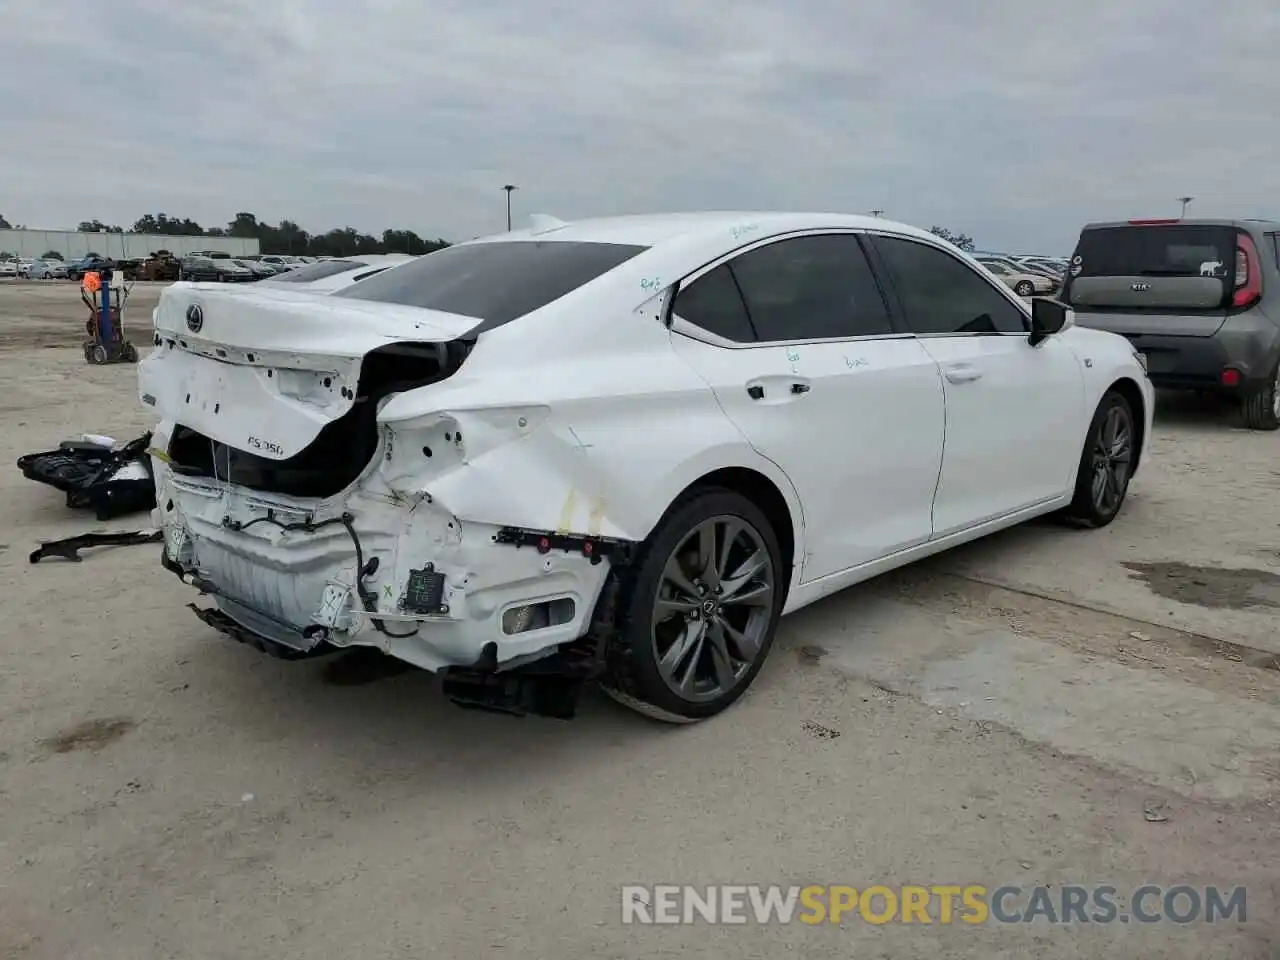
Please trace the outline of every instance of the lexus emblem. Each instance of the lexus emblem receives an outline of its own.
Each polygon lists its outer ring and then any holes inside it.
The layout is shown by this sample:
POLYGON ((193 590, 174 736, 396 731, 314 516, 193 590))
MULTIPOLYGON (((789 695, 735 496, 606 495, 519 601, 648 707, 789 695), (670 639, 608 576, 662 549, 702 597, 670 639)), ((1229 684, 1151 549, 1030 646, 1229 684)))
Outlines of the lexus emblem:
POLYGON ((1150 290, 1151 286, 1150 283, 1144 282, 1136 282, 1131 284, 1131 290, 1137 292, 1142 292, 1150 290))
POLYGON ((186 325, 189 331, 193 333, 197 333, 203 328, 203 312, 200 304, 191 304, 186 311, 186 325))

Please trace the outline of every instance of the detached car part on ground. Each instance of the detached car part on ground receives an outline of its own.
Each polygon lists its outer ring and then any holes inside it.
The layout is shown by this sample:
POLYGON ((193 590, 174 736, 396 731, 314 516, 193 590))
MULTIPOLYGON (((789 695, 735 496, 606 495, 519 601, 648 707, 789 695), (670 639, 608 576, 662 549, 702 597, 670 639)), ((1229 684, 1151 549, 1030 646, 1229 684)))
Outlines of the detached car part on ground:
POLYGON ((141 400, 155 413, 156 526, 165 529, 164 566, 214 601, 198 615, 222 632, 280 657, 303 657, 365 645, 442 675, 446 694, 462 705, 568 717, 583 682, 596 678, 618 700, 659 719, 685 722, 715 715, 742 695, 766 659, 780 616, 886 570, 1042 514, 1061 511, 1082 525, 1103 526, 1117 515, 1150 433, 1153 393, 1135 353, 1121 337, 1073 327, 1068 310, 1038 299, 1033 312, 955 248, 922 231, 878 219, 837 215, 703 214, 553 224, 447 247, 326 296, 259 285, 239 293, 199 283, 166 288, 155 312, 155 349, 139 366, 141 400))
POLYGON ((1280 428, 1280 222, 1258 220, 1156 219, 1086 225, 1081 233, 1062 296, 1076 311, 1081 325, 1124 335, 1144 357, 1152 382, 1158 387, 1220 394, 1239 401, 1247 428, 1270 431, 1280 428))

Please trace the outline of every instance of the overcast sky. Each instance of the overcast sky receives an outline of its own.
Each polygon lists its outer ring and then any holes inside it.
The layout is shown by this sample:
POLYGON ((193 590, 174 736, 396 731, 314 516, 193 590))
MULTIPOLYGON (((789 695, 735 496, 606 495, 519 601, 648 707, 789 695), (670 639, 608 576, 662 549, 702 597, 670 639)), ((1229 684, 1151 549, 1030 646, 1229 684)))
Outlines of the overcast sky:
POLYGON ((513 182, 516 223, 537 211, 571 219, 593 215, 685 209, 885 210, 894 219, 968 232, 985 248, 1067 253, 1085 220, 1176 214, 1180 194, 1196 195, 1191 214, 1280 217, 1280 2, 1256 0, 1195 4, 1182 0, 732 0, 42 0, 7 4, 0 24, 0 210, 11 222, 60 229, 94 217, 126 226, 143 213, 160 211, 214 226, 246 209, 271 222, 288 217, 313 232, 347 224, 372 233, 392 225, 456 241, 505 228, 503 183, 513 182))

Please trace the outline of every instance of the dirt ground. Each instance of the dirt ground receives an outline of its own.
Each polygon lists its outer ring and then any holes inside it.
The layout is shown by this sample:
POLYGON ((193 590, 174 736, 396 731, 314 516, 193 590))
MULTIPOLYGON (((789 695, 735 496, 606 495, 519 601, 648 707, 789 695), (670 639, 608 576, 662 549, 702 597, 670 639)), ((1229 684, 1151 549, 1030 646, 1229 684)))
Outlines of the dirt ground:
MULTIPOLYGON (((26 561, 36 542, 100 527, 12 468, 0 473, 0 616, 9 625, 0 636, 0 956, 65 960, 169 958, 674 957, 1273 958, 1280 884, 1280 675, 1276 609, 1280 604, 1279 436, 1241 431, 1231 410, 1171 400, 1160 409, 1153 458, 1135 480, 1126 513, 1106 531, 1083 532, 1036 522, 857 588, 787 618, 770 661, 747 698, 720 719, 683 729, 654 725, 593 694, 573 723, 465 713, 438 700, 431 677, 352 654, 300 664, 277 663, 212 633, 186 609, 192 593, 158 567, 158 546, 89 551, 83 563, 26 561), (881 925, 623 926, 622 885, 735 884, 1113 885, 1123 894, 1143 884, 1248 887, 1244 923, 881 925)), ((132 438, 148 426, 131 367, 87 368, 78 345, 84 313, 74 284, 0 283, 0 403, 5 461, 87 431, 132 438)), ((158 286, 137 285, 126 315, 144 353, 158 286)), ((101 527, 145 527, 146 516, 101 527)))

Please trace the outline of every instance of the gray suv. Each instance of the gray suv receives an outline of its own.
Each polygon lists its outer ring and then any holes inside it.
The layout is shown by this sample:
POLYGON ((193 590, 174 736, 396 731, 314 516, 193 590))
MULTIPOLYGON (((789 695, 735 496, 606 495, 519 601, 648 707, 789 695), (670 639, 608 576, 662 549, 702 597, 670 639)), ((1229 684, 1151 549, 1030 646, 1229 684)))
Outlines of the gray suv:
POLYGON ((1246 426, 1260 431, 1280 428, 1280 222, 1257 220, 1198 220, 1162 219, 1088 224, 1083 229, 1070 264, 1061 298, 1075 310, 1077 324, 1121 334, 1144 356, 1150 380, 1156 387, 1218 392, 1240 399, 1246 426))

